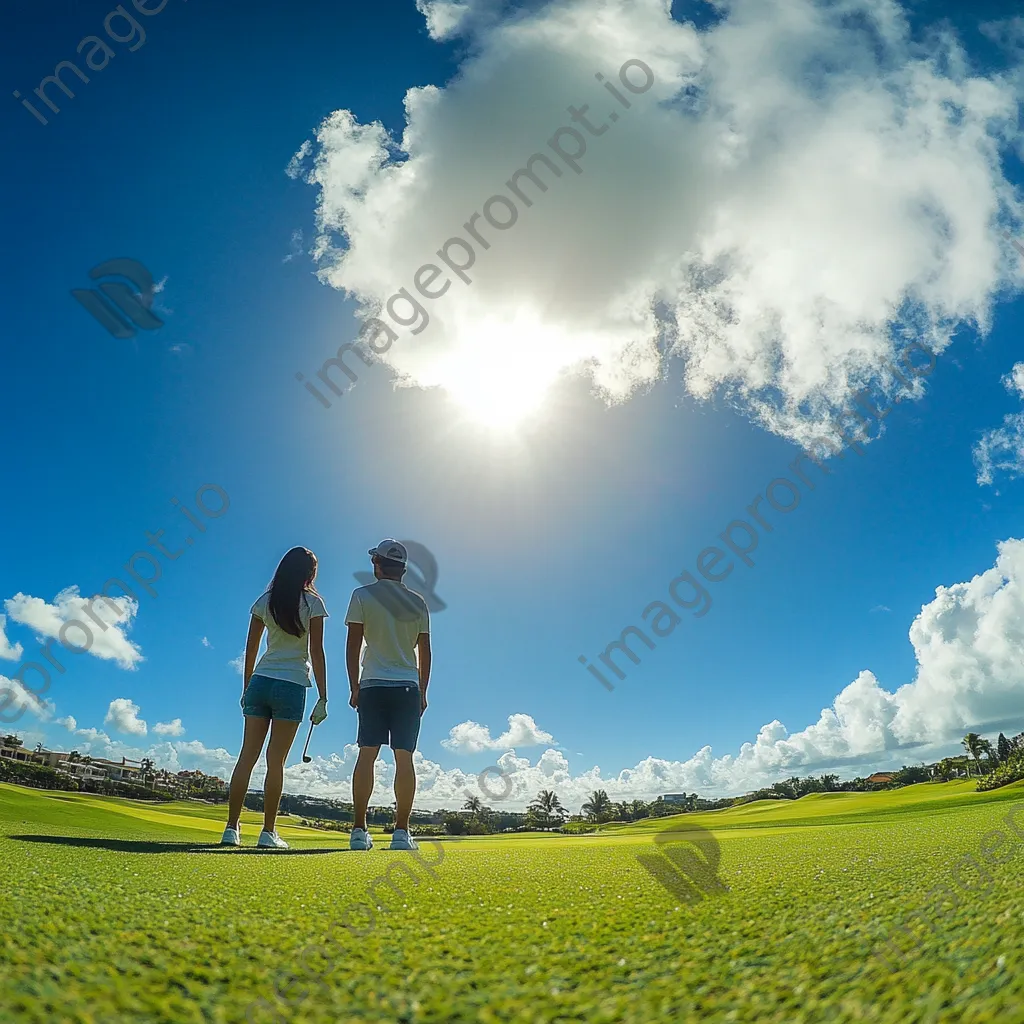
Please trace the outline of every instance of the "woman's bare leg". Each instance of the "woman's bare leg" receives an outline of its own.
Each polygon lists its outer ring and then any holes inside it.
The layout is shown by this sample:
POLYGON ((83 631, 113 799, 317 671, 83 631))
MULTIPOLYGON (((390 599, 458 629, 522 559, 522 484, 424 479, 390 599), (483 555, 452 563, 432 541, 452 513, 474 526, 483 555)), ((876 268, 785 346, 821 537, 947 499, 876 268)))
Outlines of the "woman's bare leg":
POLYGON ((264 786, 264 831, 274 832, 283 788, 284 764, 300 723, 277 719, 272 724, 270 739, 267 749, 267 771, 264 786))
POLYGON ((252 771, 260 755, 271 719, 251 716, 245 716, 244 721, 244 733, 242 747, 230 781, 228 818, 227 823, 228 827, 237 829, 252 771))

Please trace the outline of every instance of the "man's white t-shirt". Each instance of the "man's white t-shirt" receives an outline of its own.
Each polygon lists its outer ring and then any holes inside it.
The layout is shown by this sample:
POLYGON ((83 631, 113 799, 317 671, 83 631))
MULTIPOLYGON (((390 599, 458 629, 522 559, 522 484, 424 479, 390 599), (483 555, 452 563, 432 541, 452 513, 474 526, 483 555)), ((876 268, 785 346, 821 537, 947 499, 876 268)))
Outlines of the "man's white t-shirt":
POLYGON ((267 650, 257 662, 253 674, 290 681, 306 687, 311 686, 310 667, 308 660, 309 620, 315 617, 327 617, 328 613, 321 598, 314 593, 305 590, 299 603, 299 616, 303 631, 302 636, 297 637, 281 629, 268 609, 269 591, 263 594, 253 605, 250 613, 265 622, 267 632, 267 650))
POLYGON ((371 584, 357 589, 353 592, 345 622, 363 624, 365 646, 361 662, 360 685, 418 682, 419 678, 416 656, 416 643, 420 633, 429 633, 429 614, 425 600, 399 581, 380 579, 371 584))

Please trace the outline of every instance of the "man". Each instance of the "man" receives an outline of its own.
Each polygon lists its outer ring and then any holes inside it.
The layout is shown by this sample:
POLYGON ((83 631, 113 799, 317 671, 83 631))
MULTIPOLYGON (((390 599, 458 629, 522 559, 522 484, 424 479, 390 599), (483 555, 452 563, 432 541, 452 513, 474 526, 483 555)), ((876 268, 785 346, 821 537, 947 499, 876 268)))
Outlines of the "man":
POLYGON ((390 850, 417 850, 417 845, 408 832, 416 785, 413 758, 426 699, 431 663, 428 608, 422 597, 406 587, 402 581, 408 567, 408 553, 403 543, 387 538, 369 552, 376 582, 354 590, 346 617, 348 629, 346 661, 351 693, 350 705, 357 709, 359 754, 353 776, 354 827, 350 837, 350 850, 370 850, 373 844, 366 827, 366 813, 373 790, 375 762, 382 744, 390 744, 395 758, 396 820, 390 850), (360 672, 359 656, 365 641, 360 672))

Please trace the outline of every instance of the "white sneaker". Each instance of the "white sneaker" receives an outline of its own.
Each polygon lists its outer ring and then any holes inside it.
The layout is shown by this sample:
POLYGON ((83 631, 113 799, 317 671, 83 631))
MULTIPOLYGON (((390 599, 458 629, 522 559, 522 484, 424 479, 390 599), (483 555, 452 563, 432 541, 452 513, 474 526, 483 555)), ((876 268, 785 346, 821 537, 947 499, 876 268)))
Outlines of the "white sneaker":
POLYGON ((368 850, 373 848, 373 842, 371 836, 365 829, 358 828, 354 828, 350 834, 350 850, 368 850))
POLYGON ((396 829, 393 834, 389 848, 391 850, 418 850, 418 845, 407 830, 398 830, 396 829))
POLYGON ((258 847, 282 849, 289 849, 288 844, 277 835, 276 831, 270 832, 263 830, 260 835, 257 844, 258 847))
POLYGON ((221 845, 230 846, 241 846, 240 832, 236 828, 226 827, 223 833, 221 841, 221 845))

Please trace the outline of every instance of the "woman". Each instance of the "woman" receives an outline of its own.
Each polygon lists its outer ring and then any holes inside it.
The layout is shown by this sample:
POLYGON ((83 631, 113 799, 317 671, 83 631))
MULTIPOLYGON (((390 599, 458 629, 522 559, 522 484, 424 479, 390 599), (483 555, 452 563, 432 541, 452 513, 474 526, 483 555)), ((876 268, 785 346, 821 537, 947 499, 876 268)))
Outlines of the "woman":
POLYGON ((294 547, 282 559, 267 590, 252 607, 244 659, 242 707, 245 718, 243 745, 230 782, 228 819, 221 845, 241 846, 239 820, 252 771, 270 729, 264 790, 264 826, 256 845, 286 850, 288 846, 274 830, 282 792, 285 761, 304 713, 306 690, 310 687, 309 658, 320 696, 310 718, 315 726, 327 718, 326 663, 323 646, 323 625, 328 613, 314 586, 317 569, 316 555, 304 547, 294 547), (257 664, 256 657, 265 628, 267 632, 267 649, 257 664))

